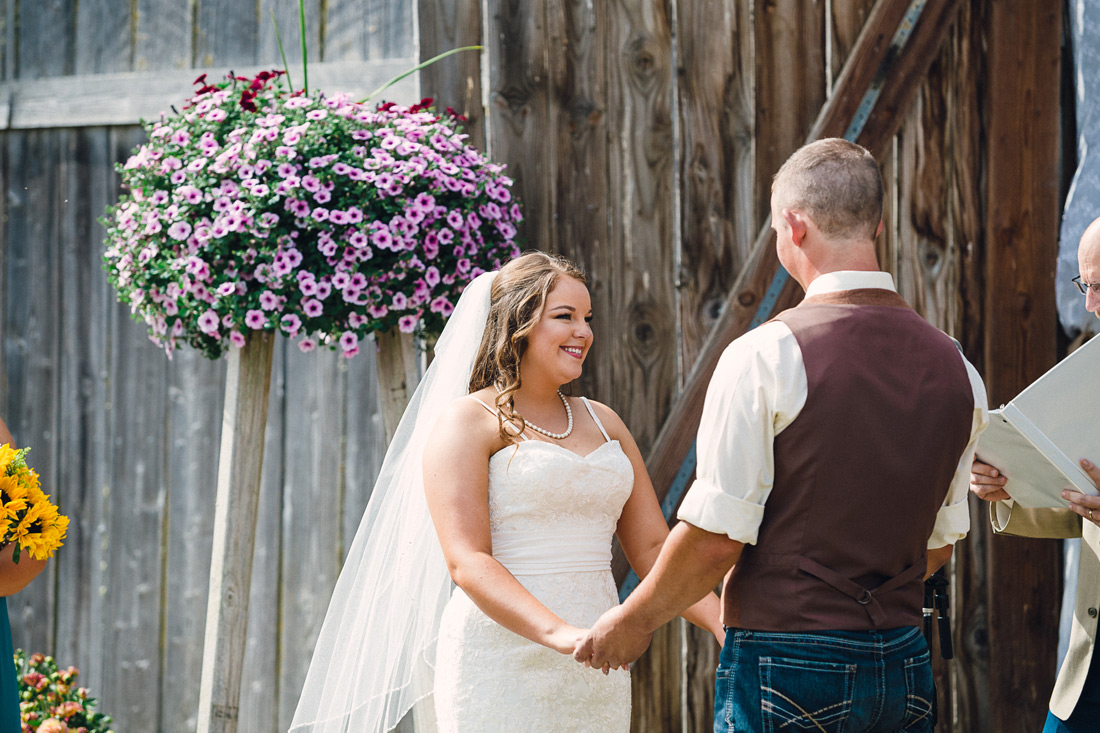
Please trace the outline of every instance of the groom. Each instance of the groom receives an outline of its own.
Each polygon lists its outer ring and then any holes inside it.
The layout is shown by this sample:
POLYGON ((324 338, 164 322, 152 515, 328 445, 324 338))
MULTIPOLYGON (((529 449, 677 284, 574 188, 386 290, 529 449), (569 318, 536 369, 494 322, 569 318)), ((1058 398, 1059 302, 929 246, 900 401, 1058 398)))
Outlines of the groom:
POLYGON ((864 148, 840 139, 827 139, 802 147, 779 169, 772 186, 771 212, 779 261, 807 292, 803 303, 729 344, 710 380, 697 440, 697 477, 678 513, 679 519, 650 574, 622 605, 604 614, 577 648, 575 658, 597 667, 629 664, 647 648, 652 632, 720 583, 726 636, 717 673, 714 731, 756 731, 785 725, 802 730, 832 729, 846 719, 845 730, 931 731, 934 691, 927 647, 920 630, 924 577, 942 566, 969 527, 967 499, 969 471, 977 435, 987 423, 985 386, 951 339, 925 322, 897 295, 891 275, 878 270, 874 241, 881 229, 882 185, 876 161, 864 148))

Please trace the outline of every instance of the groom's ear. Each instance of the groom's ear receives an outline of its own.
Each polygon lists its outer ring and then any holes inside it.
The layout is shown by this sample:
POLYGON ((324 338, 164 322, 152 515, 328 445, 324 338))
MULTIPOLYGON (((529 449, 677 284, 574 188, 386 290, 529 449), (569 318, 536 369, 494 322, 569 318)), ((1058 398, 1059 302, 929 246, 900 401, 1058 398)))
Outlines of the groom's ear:
POLYGON ((807 221, 805 215, 799 211, 787 209, 783 209, 781 213, 784 219, 791 231, 791 238, 793 243, 797 246, 801 246, 806 234, 808 227, 807 221))

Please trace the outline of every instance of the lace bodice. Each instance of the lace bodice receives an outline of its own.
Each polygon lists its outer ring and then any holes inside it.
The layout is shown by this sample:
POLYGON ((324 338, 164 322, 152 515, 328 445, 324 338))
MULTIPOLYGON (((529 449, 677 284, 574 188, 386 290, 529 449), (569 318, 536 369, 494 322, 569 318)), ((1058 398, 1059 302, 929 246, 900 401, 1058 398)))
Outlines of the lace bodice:
MULTIPOLYGON (((568 623, 585 629, 618 600, 610 569, 611 543, 622 509, 633 488, 633 467, 617 441, 609 440, 584 457, 546 441, 528 439, 491 455, 489 467, 489 514, 494 556, 541 602, 568 623)), ((522 638, 487 618, 459 588, 444 611, 436 668, 436 707, 440 731, 569 731, 603 733, 629 730, 630 684, 626 672, 614 672, 609 676, 575 663, 572 658, 522 638)))

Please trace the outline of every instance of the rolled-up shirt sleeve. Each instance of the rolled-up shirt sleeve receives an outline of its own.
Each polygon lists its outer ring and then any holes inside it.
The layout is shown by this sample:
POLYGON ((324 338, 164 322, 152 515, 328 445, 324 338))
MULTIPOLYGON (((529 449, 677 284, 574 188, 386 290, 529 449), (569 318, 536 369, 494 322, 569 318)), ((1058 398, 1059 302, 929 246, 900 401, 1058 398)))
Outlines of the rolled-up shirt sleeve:
POLYGON ((969 477, 978 439, 981 433, 988 425, 988 409, 984 383, 974 367, 964 358, 974 397, 974 406, 970 439, 961 457, 943 505, 937 515, 933 531, 927 543, 929 550, 955 544, 968 533, 970 526, 970 518, 968 498, 969 492, 969 477))
POLYGON ((780 322, 770 322, 737 339, 728 346, 719 361, 707 390, 696 443, 697 464, 695 481, 686 494, 677 514, 678 518, 700 528, 748 544, 755 544, 774 477, 774 437, 796 417, 806 400, 806 376, 797 342, 787 326, 780 322))

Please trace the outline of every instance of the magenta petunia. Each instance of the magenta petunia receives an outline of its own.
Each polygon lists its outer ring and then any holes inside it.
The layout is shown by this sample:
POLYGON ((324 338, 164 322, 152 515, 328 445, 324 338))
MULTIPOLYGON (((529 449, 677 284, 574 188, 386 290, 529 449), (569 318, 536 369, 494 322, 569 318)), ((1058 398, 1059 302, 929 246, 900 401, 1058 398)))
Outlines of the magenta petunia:
POLYGON ((398 328, 403 333, 414 333, 418 320, 417 316, 410 315, 402 316, 398 321, 398 328))
POLYGON ((301 320, 296 314, 285 314, 280 320, 280 324, 284 332, 292 336, 297 334, 301 327, 301 320))
POLYGON ((309 338, 304 338, 299 341, 298 346, 301 352, 307 353, 315 349, 318 343, 313 339, 309 338))
POLYGON ((251 309, 247 311, 245 318, 245 324, 252 329, 261 329, 267 327, 267 319, 262 310, 255 309, 251 309))
POLYGON ((341 334, 339 341, 340 346, 343 351, 347 352, 358 347, 358 338, 356 334, 350 331, 346 331, 341 334))
POLYGON ((216 334, 219 324, 219 320, 217 314, 211 309, 207 309, 199 318, 197 324, 201 332, 208 335, 216 334))

